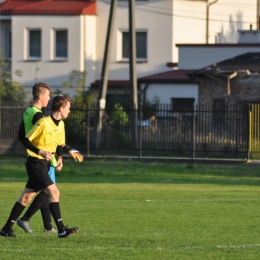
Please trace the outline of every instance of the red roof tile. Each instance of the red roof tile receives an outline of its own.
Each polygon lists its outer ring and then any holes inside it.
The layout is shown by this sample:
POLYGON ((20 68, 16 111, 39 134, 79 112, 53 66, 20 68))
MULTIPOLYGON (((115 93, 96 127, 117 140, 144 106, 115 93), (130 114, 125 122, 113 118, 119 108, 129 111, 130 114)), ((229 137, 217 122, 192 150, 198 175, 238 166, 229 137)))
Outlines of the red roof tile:
POLYGON ((155 74, 140 78, 138 80, 139 83, 148 83, 152 82, 157 83, 189 83, 193 82, 187 75, 190 73, 192 73, 196 70, 171 70, 171 71, 155 74))
POLYGON ((8 0, 0 5, 1 14, 4 15, 18 14, 21 15, 28 14, 32 15, 36 14, 41 15, 78 15, 83 14, 96 15, 96 1, 88 0, 26 0, 8 0))

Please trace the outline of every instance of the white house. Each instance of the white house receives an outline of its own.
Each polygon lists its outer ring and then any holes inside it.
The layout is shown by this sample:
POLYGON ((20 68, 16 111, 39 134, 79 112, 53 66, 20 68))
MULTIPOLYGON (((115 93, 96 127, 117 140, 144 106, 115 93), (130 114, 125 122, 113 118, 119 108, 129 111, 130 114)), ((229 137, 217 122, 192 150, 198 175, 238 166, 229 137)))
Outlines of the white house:
POLYGON ((96 58, 96 44, 95 40, 96 36, 96 3, 89 1, 67 1, 62 3, 54 1, 18 1, 8 0, 1 5, 1 17, 2 21, 1 25, 1 44, 6 56, 11 59, 12 76, 14 80, 19 82, 26 87, 31 87, 36 82, 40 81, 50 84, 53 88, 57 87, 61 87, 63 82, 68 81, 68 75, 72 70, 85 71, 89 71, 88 82, 94 81, 95 77, 93 66, 95 66, 96 58), (22 78, 15 75, 16 70, 22 70, 22 78))
MULTIPOLYGON (((30 1, 16 0, 6 0, 1 3, 0 25, 1 45, 5 56, 11 60, 11 72, 13 80, 18 82, 25 87, 31 88, 34 83, 40 81, 50 84, 53 90, 60 89, 63 83, 69 80, 69 73, 73 70, 86 71, 86 86, 100 79, 110 6, 111 1, 97 0, 34 0, 30 1), (21 78, 14 73, 19 69, 23 74, 21 78)), ((237 29, 258 29, 259 23, 258 11, 259 7, 258 1, 252 0, 243 1, 239 0, 219 0, 210 2, 205 0, 179 0, 175 1, 161 0, 135 1, 135 18, 137 45, 137 62, 136 69, 138 78, 173 70, 167 66, 182 65, 183 58, 179 57, 178 50, 181 46, 175 44, 203 44, 207 42, 211 44, 216 42, 227 43, 236 42, 238 37, 237 29)), ((109 81, 127 81, 129 77, 128 50, 128 1, 120 0, 117 5, 109 70, 109 81)), ((202 55, 200 59, 205 59, 202 55)))

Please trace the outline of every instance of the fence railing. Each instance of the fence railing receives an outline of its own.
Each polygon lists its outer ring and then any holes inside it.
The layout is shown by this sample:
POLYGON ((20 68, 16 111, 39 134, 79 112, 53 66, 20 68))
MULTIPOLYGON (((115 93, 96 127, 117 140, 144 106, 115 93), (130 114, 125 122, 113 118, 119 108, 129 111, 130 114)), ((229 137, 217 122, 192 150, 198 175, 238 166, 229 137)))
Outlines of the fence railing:
MULTIPOLYGON (((70 116, 65 121, 67 143, 78 148, 86 155, 100 155, 115 156, 119 155, 144 157, 145 156, 199 158, 225 158, 244 159, 248 158, 249 137, 249 111, 242 105, 227 105, 225 109, 220 111, 216 111, 213 105, 206 104, 200 105, 196 105, 190 110, 173 110, 171 105, 159 105, 143 109, 141 105, 138 111, 120 110, 104 110, 102 120, 102 129, 100 135, 100 141, 97 146, 95 141, 96 135, 95 126, 97 118, 97 110, 92 107, 82 107, 72 103, 70 116), (133 136, 133 125, 137 130, 137 138, 133 136)), ((17 137, 17 132, 25 107, 16 107, 1 104, 0 109, 0 140, 10 139, 14 141, 17 137)), ((51 114, 48 109, 44 110, 45 115, 51 114)))

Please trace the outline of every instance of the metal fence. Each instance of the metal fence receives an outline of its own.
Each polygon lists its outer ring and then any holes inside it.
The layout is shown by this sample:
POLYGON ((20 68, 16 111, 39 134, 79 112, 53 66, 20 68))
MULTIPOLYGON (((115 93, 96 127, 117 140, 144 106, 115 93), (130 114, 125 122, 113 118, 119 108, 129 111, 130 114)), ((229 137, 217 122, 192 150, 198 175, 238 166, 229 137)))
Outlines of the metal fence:
MULTIPOLYGON (((102 124, 102 129, 100 133, 100 142, 96 143, 96 136, 95 125, 97 117, 97 111, 92 107, 85 108, 76 104, 72 104, 70 117, 65 120, 67 143, 76 147, 88 156, 93 155, 120 156, 136 156, 141 157, 148 156, 165 157, 200 158, 222 158, 245 159, 249 156, 248 150, 249 146, 249 111, 242 105, 229 105, 220 111, 216 111, 213 105, 206 104, 200 105, 195 105, 191 110, 173 110, 171 104, 159 105, 143 108, 140 106, 138 111, 123 110, 122 107, 115 110, 109 110, 103 111, 102 124), (133 128, 136 129, 137 136, 133 136, 133 128)), ((25 107, 19 107, 12 104, 2 104, 0 107, 0 147, 9 145, 14 146, 21 145, 16 141, 17 133, 25 107)), ((46 115, 51 114, 49 110, 45 108, 44 113, 46 115)), ((18 149, 4 149, 5 152, 13 151, 18 149)))

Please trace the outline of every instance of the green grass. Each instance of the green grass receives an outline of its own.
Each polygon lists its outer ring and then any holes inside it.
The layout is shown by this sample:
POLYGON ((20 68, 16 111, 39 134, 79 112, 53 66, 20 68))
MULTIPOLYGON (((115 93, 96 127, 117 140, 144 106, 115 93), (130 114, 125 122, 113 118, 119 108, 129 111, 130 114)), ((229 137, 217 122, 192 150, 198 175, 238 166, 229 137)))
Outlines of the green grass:
MULTIPOLYGON (((39 212, 31 219, 31 226, 34 230, 34 234, 26 234, 15 224, 14 229, 17 239, 0 237, 0 259, 38 259, 177 259, 260 259, 260 230, 259 226, 260 206, 259 188, 260 180, 259 165, 242 163, 236 164, 200 164, 165 162, 109 161, 85 161, 80 164, 68 159, 64 163, 64 169, 57 174, 57 184, 61 192, 61 209, 64 222, 70 226, 79 226, 80 230, 77 234, 62 240, 58 239, 56 234, 43 234, 41 216, 39 212)), ((26 181, 26 174, 24 165, 25 157, 0 156, 0 227, 4 224, 14 203, 19 196, 26 181)))

